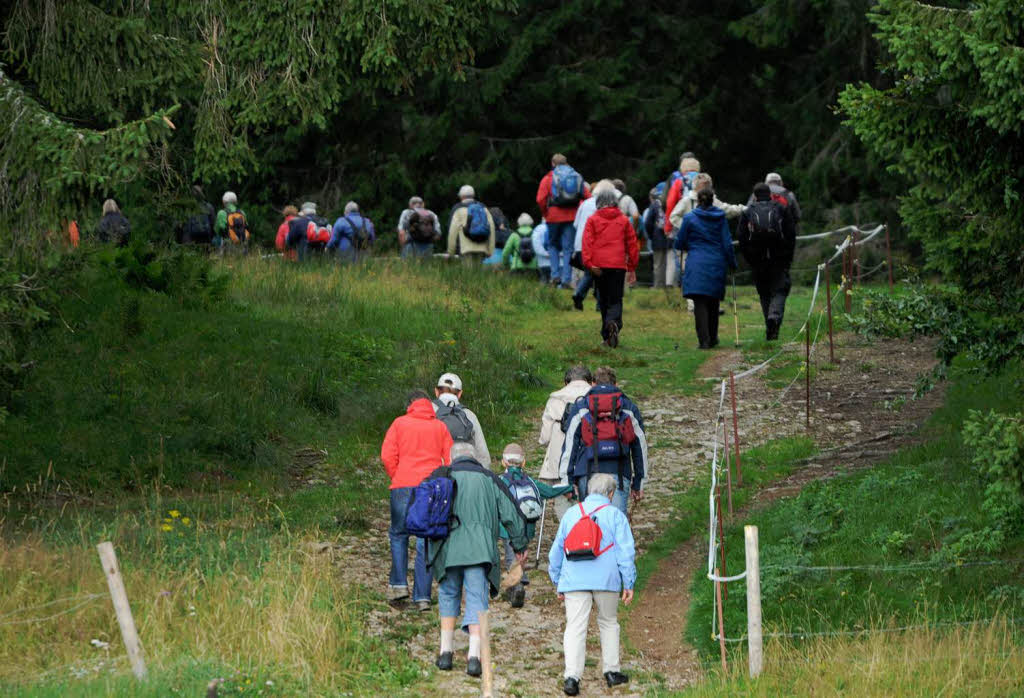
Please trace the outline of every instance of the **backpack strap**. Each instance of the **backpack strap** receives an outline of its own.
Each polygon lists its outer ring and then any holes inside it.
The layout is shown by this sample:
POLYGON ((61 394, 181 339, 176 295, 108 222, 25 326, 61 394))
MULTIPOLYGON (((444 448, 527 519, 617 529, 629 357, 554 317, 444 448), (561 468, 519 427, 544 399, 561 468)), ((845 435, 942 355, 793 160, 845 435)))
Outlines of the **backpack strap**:
MULTIPOLYGON (((602 549, 594 551, 595 556, 599 556, 614 546, 614 542, 609 544, 602 549)), ((592 517, 599 511, 609 506, 609 504, 605 504, 599 506, 587 515, 588 517, 592 517)), ((582 511, 582 502, 580 505, 582 511)), ((595 526, 597 523, 595 520, 595 526)))

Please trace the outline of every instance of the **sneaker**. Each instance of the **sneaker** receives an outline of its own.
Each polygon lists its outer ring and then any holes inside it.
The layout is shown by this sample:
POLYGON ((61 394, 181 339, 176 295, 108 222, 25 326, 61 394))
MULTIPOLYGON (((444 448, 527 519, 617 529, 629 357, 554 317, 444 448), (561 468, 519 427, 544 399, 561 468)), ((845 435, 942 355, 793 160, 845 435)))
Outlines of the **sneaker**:
POLYGON ((477 657, 469 657, 467 664, 466 672, 468 676, 478 677, 482 675, 482 665, 480 659, 477 657))
POLYGON ((387 599, 389 603, 394 604, 407 600, 409 595, 407 586, 393 586, 389 585, 387 599))
POLYGON ((615 349, 618 345, 618 335, 619 331, 618 327, 615 323, 609 322, 606 326, 606 330, 608 335, 607 340, 608 346, 615 349))
POLYGON ((415 603, 416 607, 419 612, 426 612, 430 611, 431 607, 431 602, 428 600, 421 600, 416 602, 415 603))
POLYGON ((583 299, 575 295, 572 297, 574 309, 578 311, 583 311, 583 299))
POLYGON ((605 672, 604 677, 609 688, 612 688, 617 685, 628 683, 629 677, 623 673, 615 671, 616 672, 605 672))
POLYGON ((525 601, 525 589, 521 583, 516 585, 509 590, 509 597, 510 605, 514 608, 523 608, 525 601))
POLYGON ((573 677, 566 677, 563 686, 563 690, 566 695, 575 696, 579 694, 579 680, 573 677))
POLYGON ((444 652, 439 654, 435 664, 438 669, 444 671, 451 671, 453 666, 453 652, 444 652))

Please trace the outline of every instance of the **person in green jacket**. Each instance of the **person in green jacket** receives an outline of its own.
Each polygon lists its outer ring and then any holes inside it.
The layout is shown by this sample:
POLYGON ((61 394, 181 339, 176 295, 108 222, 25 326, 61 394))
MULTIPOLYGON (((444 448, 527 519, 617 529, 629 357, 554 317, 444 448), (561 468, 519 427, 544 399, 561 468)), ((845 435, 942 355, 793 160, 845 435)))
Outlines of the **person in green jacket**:
MULTIPOLYGON (((510 443, 504 447, 502 459, 505 469, 500 477, 516 499, 518 489, 514 484, 529 481, 536 489, 541 501, 531 500, 526 506, 536 507, 546 500, 561 496, 571 498, 573 490, 572 485, 556 486, 535 480, 525 473, 526 458, 523 447, 515 443, 510 443)), ((521 608, 525 601, 525 585, 530 584, 524 569, 520 581, 508 588, 505 595, 513 608, 521 608)), ((517 560, 506 533, 503 528, 501 536, 505 552, 505 564, 507 570, 512 570, 517 560)), ((527 538, 532 541, 536 532, 536 521, 527 521, 525 525, 527 538)), ((533 496, 526 486, 526 497, 533 496)), ((520 510, 524 505, 521 503, 520 510)))
POLYGON ((505 528, 517 557, 522 564, 528 543, 525 521, 509 491, 497 476, 473 459, 474 447, 472 443, 456 442, 451 449, 451 474, 457 488, 452 510, 453 518, 457 522, 446 539, 429 542, 427 555, 435 579, 439 582, 438 602, 441 622, 441 644, 436 666, 442 670, 452 670, 455 625, 464 590, 466 601, 461 627, 470 634, 466 674, 479 677, 482 672, 478 612, 488 610, 488 598, 497 596, 500 584, 501 570, 497 541, 501 527, 505 528))
POLYGON ((529 270, 535 272, 537 268, 537 256, 532 247, 533 218, 527 213, 522 213, 517 220, 517 229, 511 233, 502 252, 502 265, 513 272, 521 272, 529 270))

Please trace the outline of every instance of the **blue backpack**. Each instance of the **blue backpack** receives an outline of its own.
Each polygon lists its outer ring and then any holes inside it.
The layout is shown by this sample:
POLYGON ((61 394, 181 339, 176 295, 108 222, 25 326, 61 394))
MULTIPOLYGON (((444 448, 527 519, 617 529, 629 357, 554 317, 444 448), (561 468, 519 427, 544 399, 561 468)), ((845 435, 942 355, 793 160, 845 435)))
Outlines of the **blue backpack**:
POLYGON ((457 484, 451 476, 451 468, 446 465, 437 469, 414 489, 410 498, 406 514, 406 531, 411 535, 430 540, 442 540, 447 538, 457 520, 453 513, 454 503, 457 492, 457 484))
POLYGON ((583 177, 566 163, 554 168, 552 173, 551 190, 548 200, 548 205, 556 207, 572 207, 579 203, 583 194, 583 177))
POLYGON ((475 242, 487 242, 490 238, 491 231, 487 216, 487 210, 485 206, 478 202, 473 202, 467 206, 467 216, 464 231, 465 235, 471 240, 475 242))

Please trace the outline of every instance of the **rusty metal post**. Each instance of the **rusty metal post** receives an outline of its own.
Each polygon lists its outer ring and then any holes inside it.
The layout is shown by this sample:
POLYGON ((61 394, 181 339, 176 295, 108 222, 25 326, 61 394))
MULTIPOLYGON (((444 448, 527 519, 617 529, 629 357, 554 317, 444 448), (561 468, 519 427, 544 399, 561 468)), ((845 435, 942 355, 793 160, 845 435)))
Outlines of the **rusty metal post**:
POLYGON ((811 371, 810 358, 810 322, 809 318, 805 328, 805 357, 806 399, 805 403, 806 415, 806 428, 810 429, 810 375, 811 371))
POLYGON ((723 461, 725 466, 727 478, 728 509, 731 518, 734 512, 732 494, 731 471, 729 459, 729 452, 728 425, 724 418, 722 422, 723 426, 724 443, 723 454, 723 461))
MULTIPOLYGON (((726 553, 724 535, 724 527, 722 515, 721 500, 721 488, 718 484, 716 494, 716 503, 719 532, 720 554, 722 569, 722 577, 727 576, 726 567, 726 553)), ((727 584, 723 582, 722 587, 724 596, 727 600, 727 584)))
POLYGON ((825 264, 826 296, 828 323, 830 358, 830 363, 835 365, 833 331, 832 306, 831 302, 830 279, 829 265, 825 264))

